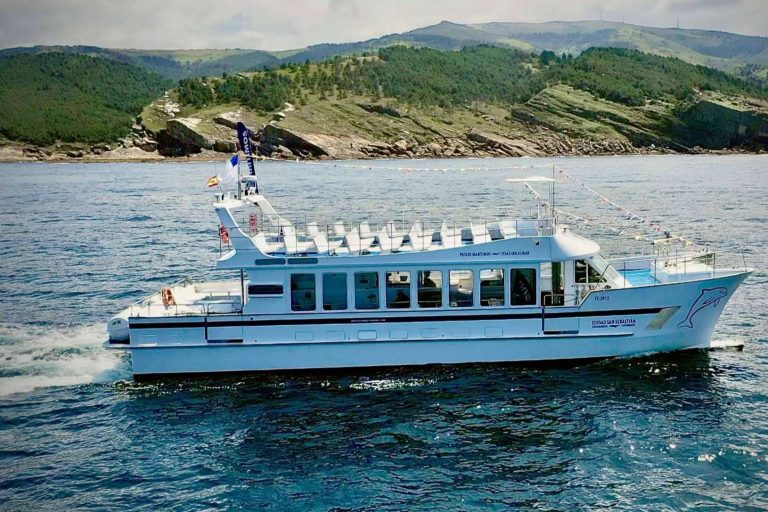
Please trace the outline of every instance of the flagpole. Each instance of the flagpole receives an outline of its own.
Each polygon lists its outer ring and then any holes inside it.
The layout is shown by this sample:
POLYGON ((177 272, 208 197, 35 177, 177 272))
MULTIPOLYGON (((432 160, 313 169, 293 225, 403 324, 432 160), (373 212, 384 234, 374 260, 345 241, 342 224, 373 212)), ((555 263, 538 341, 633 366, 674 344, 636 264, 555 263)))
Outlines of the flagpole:
MULTIPOLYGON (((239 201, 242 197, 242 193, 241 174, 240 161, 239 157, 238 158, 237 169, 237 197, 239 201)), ((238 150, 238 157, 239 156, 239 152, 238 150)))

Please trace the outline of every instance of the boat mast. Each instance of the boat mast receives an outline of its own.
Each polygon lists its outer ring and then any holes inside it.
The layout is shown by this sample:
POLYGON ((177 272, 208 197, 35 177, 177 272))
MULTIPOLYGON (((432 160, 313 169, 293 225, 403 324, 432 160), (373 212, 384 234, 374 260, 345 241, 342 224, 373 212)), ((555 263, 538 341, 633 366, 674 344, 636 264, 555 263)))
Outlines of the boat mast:
POLYGON ((555 174, 555 166, 553 163, 552 170, 551 195, 551 204, 550 219, 554 227, 556 218, 555 211, 555 179, 556 181, 555 174))

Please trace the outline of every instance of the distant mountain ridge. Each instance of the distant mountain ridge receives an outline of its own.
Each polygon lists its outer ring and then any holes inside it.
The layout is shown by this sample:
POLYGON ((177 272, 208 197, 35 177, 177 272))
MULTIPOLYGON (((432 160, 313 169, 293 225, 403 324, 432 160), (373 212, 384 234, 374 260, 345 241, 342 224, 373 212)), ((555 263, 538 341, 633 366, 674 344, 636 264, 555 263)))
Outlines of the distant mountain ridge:
POLYGON ((633 49, 664 56, 672 56, 691 63, 705 65, 754 79, 765 80, 768 68, 768 37, 751 36, 708 30, 647 27, 618 22, 596 21, 529 23, 493 22, 467 25, 444 21, 438 24, 358 42, 334 44, 326 43, 290 50, 274 52, 248 49, 200 50, 158 50, 110 49, 91 46, 40 46, 0 50, 0 57, 24 53, 42 53, 54 51, 105 57, 142 66, 173 79, 204 76, 212 76, 277 66, 281 64, 321 60, 338 55, 366 52, 393 45, 420 46, 444 50, 458 50, 466 46, 485 44, 537 52, 545 50, 576 55, 590 47, 616 47, 633 49))

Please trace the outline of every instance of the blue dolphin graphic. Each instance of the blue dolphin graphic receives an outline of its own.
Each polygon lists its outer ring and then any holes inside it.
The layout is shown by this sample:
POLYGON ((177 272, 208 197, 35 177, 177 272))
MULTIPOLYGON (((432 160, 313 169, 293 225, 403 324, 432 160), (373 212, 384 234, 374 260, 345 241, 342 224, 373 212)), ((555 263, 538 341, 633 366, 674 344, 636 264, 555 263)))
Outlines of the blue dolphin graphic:
POLYGON ((698 312, 707 307, 712 306, 713 308, 718 306, 720 301, 727 296, 727 289, 724 287, 717 287, 715 288, 703 289, 692 305, 685 319, 678 324, 677 328, 693 328, 693 318, 698 312))

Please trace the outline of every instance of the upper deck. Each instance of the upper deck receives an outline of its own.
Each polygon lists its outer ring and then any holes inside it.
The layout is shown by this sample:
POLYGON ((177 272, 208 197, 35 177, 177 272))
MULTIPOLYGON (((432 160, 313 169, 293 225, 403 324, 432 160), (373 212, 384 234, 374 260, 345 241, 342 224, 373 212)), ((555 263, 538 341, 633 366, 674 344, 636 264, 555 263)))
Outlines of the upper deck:
POLYGON ((497 241, 523 237, 548 237, 556 233, 554 223, 548 219, 513 219, 505 217, 489 220, 423 219, 374 222, 365 221, 356 223, 340 221, 325 223, 310 221, 285 223, 285 218, 261 215, 255 226, 249 226, 250 234, 257 248, 265 254, 272 256, 358 256, 420 252, 466 247, 497 241))
POLYGON ((320 212, 311 219, 304 215, 278 214, 263 196, 255 194, 238 200, 219 197, 214 205, 226 231, 222 247, 230 245, 236 250, 253 248, 265 256, 308 256, 323 257, 385 255, 426 252, 469 247, 506 240, 551 237, 557 235, 558 229, 555 218, 545 216, 539 211, 525 218, 512 217, 507 210, 498 209, 489 220, 472 217, 427 218, 372 220, 353 222, 324 218, 320 212), (259 208, 247 211, 252 206, 259 208))

